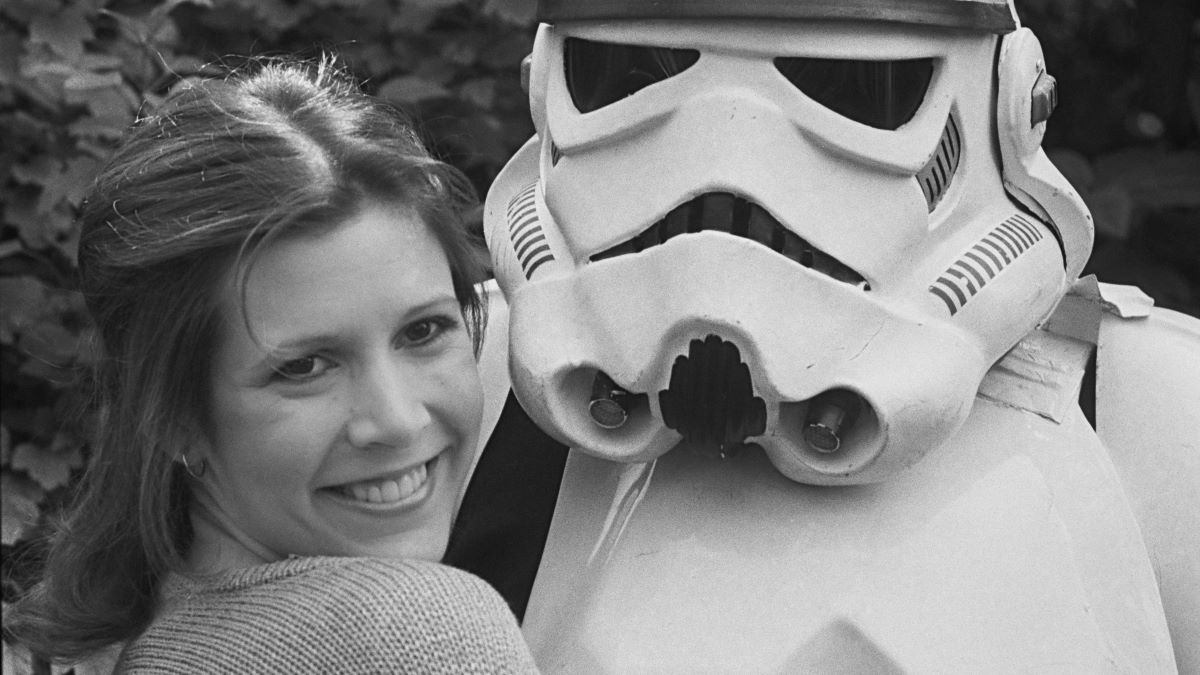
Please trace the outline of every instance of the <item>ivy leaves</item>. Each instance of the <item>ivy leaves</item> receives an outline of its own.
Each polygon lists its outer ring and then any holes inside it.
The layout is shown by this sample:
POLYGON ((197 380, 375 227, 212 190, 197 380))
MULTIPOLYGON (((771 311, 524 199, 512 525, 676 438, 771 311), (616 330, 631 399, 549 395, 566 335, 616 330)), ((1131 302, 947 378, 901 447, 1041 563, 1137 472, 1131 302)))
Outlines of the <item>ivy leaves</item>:
POLYGON ((3 443, 2 503, 0 541, 9 546, 24 538, 40 520, 40 508, 49 495, 66 487, 83 463, 83 444, 76 421, 65 419, 63 405, 79 396, 70 389, 75 384, 75 368, 86 361, 81 346, 87 332, 78 295, 69 291, 76 236, 73 220, 86 188, 115 140, 132 119, 134 95, 118 72, 120 60, 94 51, 96 7, 87 3, 42 3, 14 0, 3 5, 4 47, 0 54, 0 80, 5 88, 0 100, 0 163, 5 179, 0 189, 4 228, 0 248, 0 345, 3 349, 4 402, 0 439, 3 443), (21 34, 11 26, 25 29, 25 39, 13 39, 21 34))

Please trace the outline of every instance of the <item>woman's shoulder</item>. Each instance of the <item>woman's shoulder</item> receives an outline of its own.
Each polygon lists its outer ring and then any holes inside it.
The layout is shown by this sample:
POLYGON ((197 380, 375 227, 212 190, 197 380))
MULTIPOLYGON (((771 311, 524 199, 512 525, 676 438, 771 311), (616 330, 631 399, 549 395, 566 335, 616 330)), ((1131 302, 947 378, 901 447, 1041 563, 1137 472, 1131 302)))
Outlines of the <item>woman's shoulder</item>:
POLYGON ((416 560, 369 558, 313 558, 298 572, 279 579, 272 592, 288 587, 336 595, 338 600, 355 598, 363 608, 378 603, 389 605, 389 610, 394 612, 396 603, 412 606, 417 600, 434 601, 440 605, 466 604, 472 607, 499 611, 506 617, 511 614, 500 595, 483 579, 466 571, 440 563, 416 560))
POLYGON ((172 577, 164 589, 164 594, 177 600, 183 598, 192 600, 232 595, 267 593, 271 595, 314 592, 320 594, 333 593, 385 598, 397 594, 396 589, 403 588, 406 595, 428 590, 489 595, 494 592, 486 582, 471 573, 440 563, 420 560, 355 557, 312 556, 293 558, 208 576, 172 577))
POLYGON ((515 618, 499 594, 481 579, 463 571, 433 562, 363 558, 307 558, 283 561, 177 595, 170 606, 128 650, 124 661, 131 666, 142 663, 161 671, 164 649, 180 653, 180 644, 206 653, 202 660, 220 664, 222 668, 277 669, 348 672, 390 672, 402 667, 405 672, 535 672, 515 618))
POLYGON ((484 580, 468 572, 436 562, 404 559, 337 557, 310 557, 292 559, 245 570, 206 587, 203 593, 219 604, 251 604, 256 607, 265 602, 279 613, 301 612, 311 619, 318 610, 341 616, 353 616, 378 622, 405 624, 415 619, 454 616, 467 623, 496 622, 515 625, 515 619, 501 596, 484 580))

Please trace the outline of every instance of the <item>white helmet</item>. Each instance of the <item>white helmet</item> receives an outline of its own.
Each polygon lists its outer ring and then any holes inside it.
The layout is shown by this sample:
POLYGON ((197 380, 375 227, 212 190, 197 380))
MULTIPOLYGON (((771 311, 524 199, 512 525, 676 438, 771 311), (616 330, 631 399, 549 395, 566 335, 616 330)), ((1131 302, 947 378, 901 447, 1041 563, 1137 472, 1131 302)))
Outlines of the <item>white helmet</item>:
POLYGON ((624 461, 651 460, 686 439, 690 447, 721 454, 758 444, 782 473, 804 483, 837 484, 881 481, 947 440, 965 419, 987 368, 1050 313, 1083 266, 1092 246, 1091 218, 1080 199, 1039 149, 1055 93, 1037 42, 1003 0, 541 0, 539 28, 527 77, 536 136, 512 159, 488 195, 486 228, 498 278, 510 302, 511 367, 515 392, 535 421, 559 439, 595 456, 624 461))

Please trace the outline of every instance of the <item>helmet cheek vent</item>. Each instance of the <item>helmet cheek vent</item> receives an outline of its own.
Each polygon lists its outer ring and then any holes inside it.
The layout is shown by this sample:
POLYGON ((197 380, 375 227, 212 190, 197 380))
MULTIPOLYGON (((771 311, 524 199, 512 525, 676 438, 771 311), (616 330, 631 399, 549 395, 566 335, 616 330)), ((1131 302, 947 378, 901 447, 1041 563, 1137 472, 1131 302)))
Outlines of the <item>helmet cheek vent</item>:
POLYGON ((829 59, 798 57, 779 57, 774 60, 775 68, 793 85, 807 96, 823 106, 856 122, 879 129, 894 130, 911 120, 924 100, 934 69, 932 58, 879 61, 829 59))
POLYGON ((564 62, 567 87, 575 107, 582 113, 589 113, 621 100, 646 87, 679 74, 697 62, 699 58, 698 50, 633 45, 599 42, 576 38, 567 38, 564 43, 564 62))
POLYGON ((957 170, 962 152, 962 141, 958 126, 954 116, 950 115, 947 119, 946 125, 935 152, 926 164, 915 176, 927 203, 929 213, 933 212, 947 190, 957 170))

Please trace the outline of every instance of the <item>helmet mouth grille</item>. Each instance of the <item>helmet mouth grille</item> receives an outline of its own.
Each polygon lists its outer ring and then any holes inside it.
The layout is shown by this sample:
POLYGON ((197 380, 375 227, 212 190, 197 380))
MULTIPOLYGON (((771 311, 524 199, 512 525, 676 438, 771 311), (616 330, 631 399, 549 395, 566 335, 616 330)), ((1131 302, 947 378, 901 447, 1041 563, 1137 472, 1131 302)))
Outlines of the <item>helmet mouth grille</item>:
POLYGON ((592 262, 640 252, 666 242, 676 237, 706 231, 720 232, 748 239, 764 246, 805 267, 862 290, 870 290, 870 286, 861 274, 830 255, 818 249, 786 227, 762 207, 742 197, 727 192, 714 192, 701 195, 672 209, 667 215, 636 236, 590 257, 592 262))

